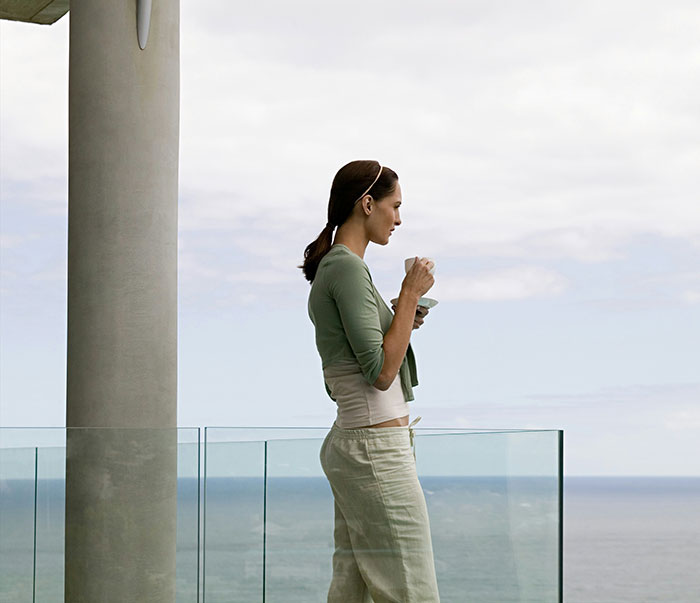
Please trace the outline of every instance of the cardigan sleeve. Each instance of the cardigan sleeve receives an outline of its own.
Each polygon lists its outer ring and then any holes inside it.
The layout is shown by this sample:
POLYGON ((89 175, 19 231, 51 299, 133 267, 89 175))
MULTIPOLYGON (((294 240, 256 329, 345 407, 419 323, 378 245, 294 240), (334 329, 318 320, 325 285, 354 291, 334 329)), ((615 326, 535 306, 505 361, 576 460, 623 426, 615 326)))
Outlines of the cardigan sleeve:
POLYGON ((332 270, 330 292, 336 304, 343 328, 349 344, 364 376, 368 383, 374 384, 380 373, 384 363, 384 352, 383 345, 384 333, 381 327, 377 301, 368 268, 360 258, 348 257, 334 265, 332 270))

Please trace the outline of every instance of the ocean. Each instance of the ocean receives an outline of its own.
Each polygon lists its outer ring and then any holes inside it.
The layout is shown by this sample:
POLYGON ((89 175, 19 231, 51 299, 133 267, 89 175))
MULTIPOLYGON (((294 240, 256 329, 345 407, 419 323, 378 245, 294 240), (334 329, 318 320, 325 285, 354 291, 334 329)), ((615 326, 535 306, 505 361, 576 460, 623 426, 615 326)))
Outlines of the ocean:
POLYGON ((700 478, 664 477, 565 477, 564 562, 565 602, 570 603, 700 603, 700 478))
MULTIPOLYGON (((273 478, 267 479, 267 503, 263 504, 263 482, 255 478, 211 478, 207 481, 206 504, 200 523, 207 531, 197 542, 197 481, 185 477, 179 480, 177 602, 197 602, 197 576, 205 589, 198 594, 200 603, 263 601, 263 579, 266 602, 305 603, 325 600, 332 550, 332 498, 324 478, 273 478)), ((564 600, 568 603, 700 603, 700 478, 626 477, 565 477, 564 486, 564 600)), ((443 603, 542 603, 557 601, 558 560, 556 483, 552 478, 446 477, 421 478, 429 508, 437 573, 443 603)), ((0 603, 32 602, 32 579, 34 571, 34 483, 29 480, 3 480, 0 495, 0 603)), ((36 602, 62 602, 63 534, 62 480, 40 480, 38 487, 36 576, 36 602)))

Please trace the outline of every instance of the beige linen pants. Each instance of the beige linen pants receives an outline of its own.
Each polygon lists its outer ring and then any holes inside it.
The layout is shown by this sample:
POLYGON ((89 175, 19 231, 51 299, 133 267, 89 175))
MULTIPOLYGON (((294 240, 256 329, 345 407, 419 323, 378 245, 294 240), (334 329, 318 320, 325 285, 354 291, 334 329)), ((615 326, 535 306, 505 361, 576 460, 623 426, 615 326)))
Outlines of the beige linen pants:
POLYGON ((323 469, 330 483, 335 498, 335 551, 333 557, 333 575, 327 599, 329 603, 438 603, 439 599, 426 503, 417 475, 408 427, 341 429, 334 425, 322 445, 320 456, 323 469))

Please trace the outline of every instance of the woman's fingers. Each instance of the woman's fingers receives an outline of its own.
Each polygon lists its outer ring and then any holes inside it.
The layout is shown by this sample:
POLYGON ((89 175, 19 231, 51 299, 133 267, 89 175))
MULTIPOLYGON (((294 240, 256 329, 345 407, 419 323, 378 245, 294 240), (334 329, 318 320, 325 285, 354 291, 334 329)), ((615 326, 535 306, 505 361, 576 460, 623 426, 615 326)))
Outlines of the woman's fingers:
POLYGON ((424 322, 424 318, 420 316, 416 316, 415 320, 414 318, 413 329, 416 329, 420 327, 424 322))
POLYGON ((419 297, 423 296, 434 284, 434 278, 430 271, 433 262, 426 258, 417 258, 407 273, 402 285, 402 287, 406 287, 418 294, 419 297))

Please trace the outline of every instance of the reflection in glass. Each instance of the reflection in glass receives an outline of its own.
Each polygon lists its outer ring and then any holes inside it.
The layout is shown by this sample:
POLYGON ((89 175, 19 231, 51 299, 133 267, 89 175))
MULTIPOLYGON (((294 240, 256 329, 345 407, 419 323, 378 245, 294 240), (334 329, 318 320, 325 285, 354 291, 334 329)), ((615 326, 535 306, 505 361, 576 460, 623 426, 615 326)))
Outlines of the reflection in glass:
POLYGON ((0 601, 17 603, 32 602, 34 583, 34 545, 35 531, 36 461, 37 453, 36 448, 27 446, 6 449, 3 445, 0 452, 0 601))
MULTIPOLYGON (((197 602, 199 594, 199 512, 200 508, 199 429, 162 430, 130 429, 119 430, 95 429, 68 430, 59 428, 30 429, 0 428, 0 602, 16 603, 37 601, 54 602, 64 601, 65 538, 66 438, 77 435, 84 442, 90 440, 112 457, 110 462, 122 465, 122 474, 128 479, 146 449, 161 442, 174 442, 177 434, 177 526, 176 571, 177 602, 197 602)), ((108 472, 103 475, 106 486, 117 482, 117 474, 108 472)), ((162 523, 154 522, 153 529, 161 529, 162 523)), ((111 490, 107 486, 101 493, 108 495, 111 490)), ((147 505, 151 501, 147 498, 142 502, 147 505)), ((127 520, 134 514, 125 513, 127 520)), ((88 506, 87 512, 96 507, 88 506)))
MULTIPOLYGON (((559 431, 416 430, 417 468, 428 506, 439 587, 443 601, 473 601, 481 603, 553 603, 560 600, 560 465, 559 431)), ((239 435, 249 440, 255 437, 254 430, 219 429, 209 429, 210 443, 206 444, 206 578, 204 592, 206 601, 260 601, 273 602, 297 603, 325 600, 330 579, 333 548, 333 498, 317 457, 326 430, 307 430, 300 439, 294 430, 260 430, 263 441, 236 441, 239 435)))
POLYGON ((262 601, 263 585, 263 563, 264 473, 265 443, 258 441, 237 442, 233 441, 223 442, 212 441, 220 430, 206 428, 205 435, 204 520, 203 541, 204 545, 203 564, 203 600, 207 603, 222 603, 262 601))

